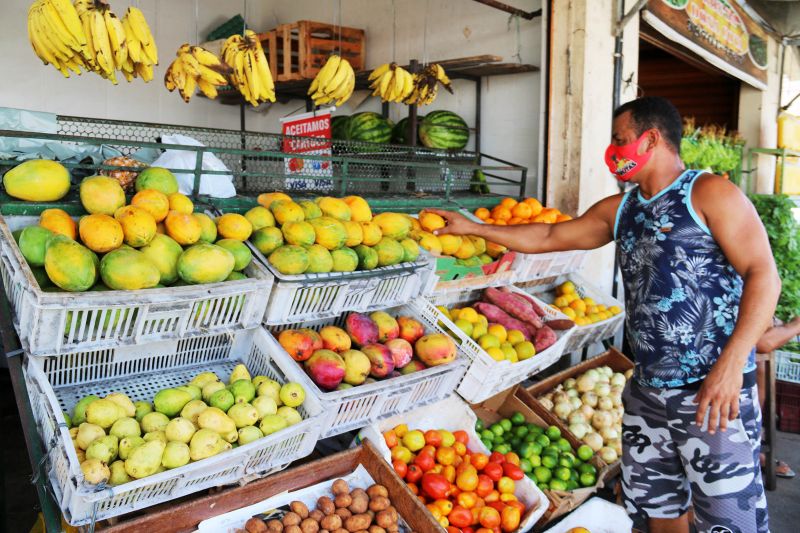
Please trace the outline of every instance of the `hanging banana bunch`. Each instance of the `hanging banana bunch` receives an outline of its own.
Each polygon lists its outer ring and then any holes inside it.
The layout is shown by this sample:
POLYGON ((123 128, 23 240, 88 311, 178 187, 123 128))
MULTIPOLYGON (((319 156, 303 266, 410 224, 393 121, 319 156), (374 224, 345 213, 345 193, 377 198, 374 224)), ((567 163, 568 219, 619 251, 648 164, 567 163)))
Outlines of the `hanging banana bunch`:
POLYGON ((244 35, 233 35, 226 40, 222 48, 222 59, 232 70, 230 77, 231 84, 236 87, 246 100, 255 107, 265 101, 275 102, 276 98, 274 88, 274 83, 266 57, 257 34, 253 30, 246 29, 244 35))
POLYGON ((309 87, 308 93, 317 106, 334 102, 337 106, 343 104, 352 96, 356 81, 354 70, 348 61, 338 55, 332 55, 321 68, 309 87))
POLYGON ((29 40, 36 54, 44 63, 52 65, 66 77, 70 77, 70 70, 79 75, 82 73, 81 68, 88 69, 83 58, 87 45, 87 36, 74 6, 67 0, 37 0, 29 7, 27 25, 29 40))
POLYGON ((441 66, 437 64, 430 64, 419 73, 414 74, 414 87, 412 93, 402 102, 409 105, 429 105, 434 101, 438 93, 438 86, 442 85, 446 90, 452 94, 453 92, 450 80, 441 66))
POLYGON ((228 81, 225 74, 229 73, 230 68, 226 65, 213 53, 199 46, 191 46, 185 42, 176 53, 177 58, 168 67, 164 77, 165 86, 171 92, 177 88, 184 101, 188 103, 197 88, 208 98, 215 99, 218 93, 217 86, 227 85, 228 81))
POLYGON ((373 90, 372 96, 380 96, 381 100, 385 102, 392 102, 401 103, 412 94, 414 87, 414 76, 403 68, 392 62, 380 66, 373 70, 368 79, 373 82, 370 86, 373 90))
POLYGON ((153 77, 153 66, 158 64, 158 52, 153 36, 141 10, 131 5, 122 20, 122 24, 125 36, 128 51, 126 60, 123 64, 121 69, 129 82, 133 77, 140 76, 147 82, 151 81, 153 77))

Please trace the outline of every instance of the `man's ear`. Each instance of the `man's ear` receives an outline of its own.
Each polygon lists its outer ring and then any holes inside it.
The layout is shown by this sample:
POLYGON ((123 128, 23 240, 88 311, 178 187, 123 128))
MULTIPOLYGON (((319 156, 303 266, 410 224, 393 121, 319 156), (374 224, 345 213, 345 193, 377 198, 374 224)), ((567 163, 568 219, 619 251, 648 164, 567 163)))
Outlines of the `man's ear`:
POLYGON ((642 151, 642 154, 650 150, 652 150, 661 142, 663 142, 663 137, 662 139, 661 132, 656 128, 651 128, 647 133, 645 139, 648 141, 647 144, 642 151))

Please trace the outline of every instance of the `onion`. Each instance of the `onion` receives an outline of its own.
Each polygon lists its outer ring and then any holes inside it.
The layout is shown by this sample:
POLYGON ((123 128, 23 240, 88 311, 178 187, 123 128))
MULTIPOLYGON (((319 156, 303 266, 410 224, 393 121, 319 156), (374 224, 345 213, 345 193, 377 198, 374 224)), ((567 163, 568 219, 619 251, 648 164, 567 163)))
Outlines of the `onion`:
POLYGON ((617 413, 618 418, 621 420, 624 415, 624 407, 622 406, 617 406, 612 410, 616 413, 617 413))
POLYGON ((573 410, 575 410, 579 409, 582 405, 581 399, 577 397, 571 397, 570 399, 569 397, 569 402, 571 405, 573 410))
POLYGON ((621 373, 614 373, 611 378, 611 385, 613 386, 617 386, 622 387, 625 385, 626 381, 625 375, 621 373))
POLYGON ((633 369, 628 369, 624 374, 626 380, 630 380, 633 375, 633 369))
POLYGON ((599 451, 600 458, 605 462, 609 464, 613 463, 618 460, 618 454, 615 449, 608 446, 603 446, 599 451))
POLYGON ((570 398, 577 397, 578 397, 579 393, 576 388, 566 389, 566 393, 570 398))
POLYGON ((602 410, 596 410, 592 417, 592 426, 597 430, 611 426, 613 420, 611 412, 602 410))
POLYGON ((554 389, 555 392, 559 392, 564 390, 563 384, 559 383, 561 384, 556 385, 556 386, 554 389))
POLYGON ((576 438, 581 439, 585 436, 588 430, 588 426, 583 423, 579 423, 575 424, 569 424, 569 430, 576 438))
POLYGON ((553 395, 552 401, 556 404, 560 403, 569 399, 569 397, 565 392, 561 391, 557 392, 553 395))
POLYGON ((610 410, 614 407, 612 398, 608 396, 601 396, 598 400, 597 407, 602 410, 610 410))
POLYGON ((540 398, 540 399, 545 398, 551 401, 552 402, 553 397, 553 393, 551 392, 546 394, 541 397, 540 398))
POLYGON ((576 384, 576 380, 573 378, 568 378, 563 382, 564 388, 568 390, 571 389, 575 388, 576 384))
POLYGON ((615 450, 620 457, 622 454, 622 442, 621 438, 617 438, 615 439, 610 439, 612 440, 607 443, 607 445, 615 450))
POLYGON ((605 374, 601 373, 599 377, 598 378, 597 383, 601 383, 608 384, 610 383, 610 377, 605 374))
POLYGON ((563 420, 566 420, 569 415, 573 410, 571 404, 567 401, 561 401, 563 402, 556 403, 554 407, 553 411, 557 416, 563 420))
POLYGON ((584 403, 579 410, 583 413, 586 420, 590 420, 591 418, 594 413, 594 408, 590 405, 584 403))
POLYGON ((602 383, 598 382, 595 387, 594 391, 598 396, 603 397, 609 396, 611 389, 609 383, 602 383))
POLYGON ((554 406, 554 405, 551 399, 544 397, 539 399, 539 401, 542 405, 547 411, 552 411, 554 406))
POLYGON ((588 405, 593 408, 597 406, 598 402, 598 397, 596 393, 592 391, 588 391, 581 396, 581 400, 584 405, 588 405))
POLYGON ((601 373, 598 369, 594 368, 589 370, 582 375, 587 376, 588 376, 593 380, 596 382, 599 377, 601 373))
POLYGON ((601 428, 599 432, 603 439, 607 445, 611 440, 619 438, 619 432, 616 428, 612 426, 601 428))
POLYGON ((578 391, 582 393, 586 392, 591 391, 595 388, 596 382, 596 377, 591 376, 587 373, 579 377, 577 381, 577 387, 578 391))
POLYGON ((603 444, 602 437, 598 433, 592 432, 588 432, 581 440, 596 452, 602 448, 603 444))
POLYGON ((570 425, 578 424, 582 424, 586 423, 587 419, 584 415, 580 410, 576 410, 571 413, 568 418, 568 421, 570 425))

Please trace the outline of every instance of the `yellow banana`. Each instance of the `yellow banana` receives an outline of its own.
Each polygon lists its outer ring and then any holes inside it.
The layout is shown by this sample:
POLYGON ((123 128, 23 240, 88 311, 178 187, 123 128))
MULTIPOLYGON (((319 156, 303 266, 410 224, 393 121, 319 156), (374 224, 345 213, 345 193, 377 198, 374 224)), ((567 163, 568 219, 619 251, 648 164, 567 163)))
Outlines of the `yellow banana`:
POLYGON ((207 67, 217 67, 221 66, 220 58, 213 53, 199 46, 191 46, 190 51, 192 55, 197 61, 200 64, 207 67))
POLYGON ((75 7, 67 0, 48 0, 50 4, 54 7, 63 23, 80 47, 83 48, 86 44, 86 37, 81 23, 75 7))
POLYGON ((404 81, 403 94, 402 98, 404 99, 408 97, 413 92, 414 88, 414 77, 409 73, 405 71, 406 73, 404 81))
POLYGON ((141 44, 142 49, 152 64, 158 64, 158 56, 156 44, 146 20, 141 10, 132 6, 128 10, 126 16, 129 17, 131 27, 137 39, 141 44))
POLYGON ((218 94, 215 84, 209 82, 202 77, 197 80, 197 85, 200 90, 204 95, 210 99, 215 99, 218 94))
POLYGON ((252 96, 257 100, 261 100, 263 92, 254 62, 252 49, 249 49, 245 52, 243 52, 244 68, 247 82, 252 96))
POLYGON ((123 64, 127 58, 127 45, 125 39, 124 27, 118 18, 110 10, 106 10, 103 14, 105 24, 114 60, 114 64, 117 69, 121 69, 123 64))
POLYGON ((179 91, 182 97, 187 104, 193 95, 197 87, 196 78, 192 76, 187 76, 183 87, 179 87, 179 91))
POLYGON ((164 77, 164 84, 168 91, 173 92, 177 86, 177 85, 174 79, 174 75, 173 68, 177 60, 171 63, 166 70, 164 77))
POLYGON ((131 26, 127 16, 123 16, 122 22, 128 54, 134 63, 145 62, 149 60, 142 50, 141 44, 136 37, 131 26))
POLYGON ((82 47, 71 33, 62 20, 54 6, 46 0, 40 3, 40 13, 44 20, 46 25, 52 33, 51 38, 59 42, 61 46, 80 53, 82 47))
POLYGON ((347 81, 348 73, 347 65, 349 65, 346 60, 341 60, 334 76, 330 78, 327 84, 323 85, 322 88, 326 95, 329 95, 336 91, 341 85, 347 81))
POLYGON ((85 63, 90 70, 97 72, 99 72, 99 66, 97 65, 96 54, 96 49, 95 51, 92 35, 92 15, 87 11, 81 16, 81 20, 84 30, 84 32, 87 38, 87 43, 84 49, 83 58, 85 63))
POLYGON ((386 100, 391 86, 390 84, 393 78, 393 71, 388 71, 380 78, 379 93, 382 99, 386 100))
POLYGON ((329 58, 319 71, 316 77, 319 79, 318 88, 325 88, 337 71, 341 60, 341 57, 337 55, 331 55, 329 58))
POLYGON ((173 82, 176 87, 183 87, 186 83, 187 73, 182 69, 183 63, 177 60, 170 65, 171 78, 173 82))
POLYGON ((194 58, 190 53, 178 54, 178 58, 183 62, 183 66, 189 76, 197 78, 201 75, 200 68, 201 65, 194 58))
MULTIPOLYGON (((74 0, 74 7, 77 14, 81 19, 84 14, 88 12, 94 8, 94 0, 74 0)), ((90 36, 86 35, 87 39, 90 36)))
POLYGON ((49 45, 51 52, 58 58, 60 62, 64 62, 70 58, 74 52, 71 48, 61 41, 58 36, 56 30, 51 27, 48 19, 43 11, 43 6, 40 2, 34 12, 35 14, 35 26, 38 30, 40 39, 49 45))
POLYGON ((404 81, 403 73, 405 72, 401 67, 397 67, 394 72, 392 96, 393 96, 392 101, 397 102, 401 101, 403 95, 404 81))
POLYGON ((40 38, 38 32, 35 19, 36 15, 33 13, 33 9, 29 9, 27 24, 29 40, 37 56, 43 61, 45 65, 51 64, 58 69, 58 61, 55 56, 40 38))
POLYGON ((214 70, 203 65, 199 65, 199 71, 200 75, 199 78, 205 81, 214 85, 225 85, 227 82, 225 76, 214 70))
POLYGON ((275 102, 274 82, 269 67, 268 63, 262 49, 255 51, 254 56, 256 70, 262 85, 265 89, 265 98, 271 102, 275 102))
POLYGON ((134 63, 135 72, 146 82, 150 82, 153 78, 153 65, 149 64, 141 63, 134 63))
POLYGON ((390 63, 385 63, 374 69, 370 74, 368 80, 371 81, 380 78, 384 73, 388 71, 390 67, 390 63))
POLYGON ((92 21, 92 37, 96 53, 96 57, 98 64, 102 70, 112 81, 116 83, 114 72, 114 62, 108 35, 102 13, 96 10, 91 11, 92 21))
POLYGON ((347 85, 342 93, 336 101, 336 105, 339 106, 345 102, 352 96, 355 85, 355 75, 354 73, 349 77, 347 85))

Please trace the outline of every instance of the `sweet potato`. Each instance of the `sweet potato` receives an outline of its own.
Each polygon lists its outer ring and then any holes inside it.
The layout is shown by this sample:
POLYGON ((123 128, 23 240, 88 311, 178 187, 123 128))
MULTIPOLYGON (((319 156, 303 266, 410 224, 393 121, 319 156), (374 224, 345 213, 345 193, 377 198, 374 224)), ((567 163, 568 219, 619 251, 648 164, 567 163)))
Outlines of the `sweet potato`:
POLYGON ((503 325, 508 330, 519 330, 528 341, 533 337, 532 326, 522 321, 510 316, 504 311, 497 306, 489 303, 479 302, 472 306, 477 311, 485 316, 489 321, 503 325))
POLYGON ((491 287, 484 290, 483 295, 484 299, 498 307, 509 315, 533 326, 537 328, 541 328, 543 324, 540 318, 526 300, 517 298, 515 294, 502 292, 499 290, 491 287))
POLYGON ((541 317, 545 317, 546 313, 532 297, 526 294, 516 292, 518 293, 512 293, 519 298, 523 299, 530 304, 532 308, 537 315, 541 317))
POLYGON ((548 326, 546 325, 537 331, 534 337, 534 346, 536 353, 540 353, 551 346, 557 341, 557 337, 554 331, 548 326))
POLYGON ((554 319, 546 321, 547 326, 554 330, 566 330, 570 329, 575 326, 575 322, 571 320, 567 319, 554 319))

